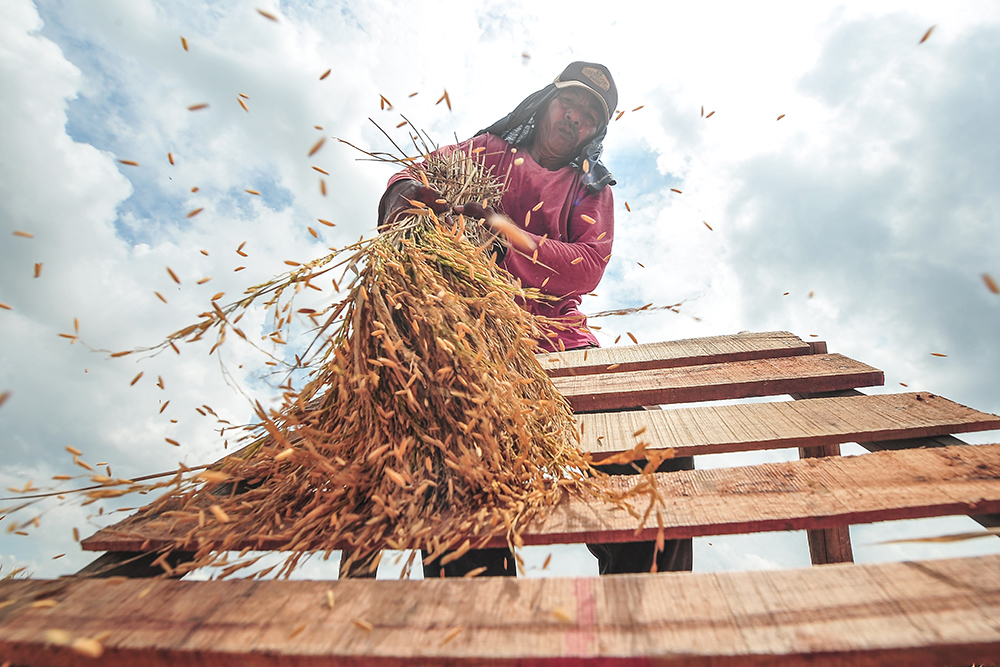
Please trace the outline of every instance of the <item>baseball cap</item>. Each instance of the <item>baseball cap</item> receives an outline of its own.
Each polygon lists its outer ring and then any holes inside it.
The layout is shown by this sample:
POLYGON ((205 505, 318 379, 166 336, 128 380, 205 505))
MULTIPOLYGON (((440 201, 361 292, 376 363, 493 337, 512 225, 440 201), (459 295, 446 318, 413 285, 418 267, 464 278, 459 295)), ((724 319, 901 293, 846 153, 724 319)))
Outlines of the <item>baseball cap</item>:
POLYGON ((563 71, 554 81, 556 88, 563 88, 575 86, 586 88, 595 94, 601 101, 607 116, 606 120, 610 121, 613 112, 617 106, 618 96, 617 89, 609 70, 601 64, 577 61, 570 64, 563 71))

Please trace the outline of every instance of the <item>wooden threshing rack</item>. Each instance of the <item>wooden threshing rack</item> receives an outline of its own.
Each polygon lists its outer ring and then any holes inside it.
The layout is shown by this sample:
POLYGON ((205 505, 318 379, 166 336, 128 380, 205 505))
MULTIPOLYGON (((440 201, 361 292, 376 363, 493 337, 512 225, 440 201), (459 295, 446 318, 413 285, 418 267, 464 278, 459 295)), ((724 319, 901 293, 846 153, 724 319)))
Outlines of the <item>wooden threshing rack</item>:
MULTIPOLYGON (((134 578, 150 572, 132 563, 111 571, 133 577, 0 581, 0 649, 0 658, 16 665, 504 665, 594 664, 721 665, 965 665, 995 662, 1000 654, 1000 556, 867 565, 852 564, 849 524, 944 515, 973 515, 982 525, 997 526, 1000 509, 1000 445, 967 445, 950 434, 1000 428, 1000 419, 925 392, 867 396, 856 388, 883 385, 883 372, 783 332, 757 333, 539 356, 585 426, 582 446, 599 457, 632 448, 639 428, 653 447, 675 447, 678 456, 799 447, 800 461, 659 474, 667 538, 807 529, 814 568, 783 571, 622 575, 596 578, 291 581, 188 581, 134 578), (101 659, 92 660, 50 641, 53 627, 89 638, 109 630, 101 659), (641 406, 791 394, 795 401, 628 411, 641 406), (857 441, 872 453, 841 458, 838 444, 857 441), (52 607, 32 604, 44 598, 58 601, 52 607)), ((624 511, 569 498, 523 536, 527 545, 636 540, 637 521, 624 511)), ((109 552, 98 561, 105 566, 161 545, 168 519, 139 514, 84 540, 84 549, 109 552)), ((656 524, 640 529, 640 539, 656 539, 656 524)))

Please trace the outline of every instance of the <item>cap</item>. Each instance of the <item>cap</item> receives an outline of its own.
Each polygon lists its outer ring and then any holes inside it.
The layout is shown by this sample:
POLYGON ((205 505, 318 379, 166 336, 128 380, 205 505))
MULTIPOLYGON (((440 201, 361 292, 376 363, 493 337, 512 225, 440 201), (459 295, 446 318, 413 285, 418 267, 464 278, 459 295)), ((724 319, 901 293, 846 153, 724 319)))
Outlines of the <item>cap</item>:
POLYGON ((577 86, 586 88, 596 94, 601 101, 607 116, 606 120, 610 121, 613 110, 617 107, 618 96, 617 89, 609 70, 601 64, 576 61, 570 64, 564 70, 554 81, 556 87, 561 88, 577 86))

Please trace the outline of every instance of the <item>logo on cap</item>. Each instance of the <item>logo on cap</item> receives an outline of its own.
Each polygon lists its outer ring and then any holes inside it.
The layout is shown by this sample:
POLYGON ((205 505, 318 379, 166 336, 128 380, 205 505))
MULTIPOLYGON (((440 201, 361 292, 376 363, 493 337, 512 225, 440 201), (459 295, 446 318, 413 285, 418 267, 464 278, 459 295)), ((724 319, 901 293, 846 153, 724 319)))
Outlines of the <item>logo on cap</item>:
POLYGON ((601 70, 590 67, 583 67, 581 73, 585 76, 597 86, 601 89, 606 92, 610 89, 610 82, 605 74, 601 70))

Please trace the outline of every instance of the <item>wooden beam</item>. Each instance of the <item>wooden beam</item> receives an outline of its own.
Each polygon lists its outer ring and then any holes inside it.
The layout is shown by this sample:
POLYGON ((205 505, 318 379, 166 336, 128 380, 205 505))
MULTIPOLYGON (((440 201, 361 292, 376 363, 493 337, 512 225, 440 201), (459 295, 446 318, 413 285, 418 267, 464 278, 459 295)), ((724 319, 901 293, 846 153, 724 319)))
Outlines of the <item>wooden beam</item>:
MULTIPOLYGON (((835 563, 853 562, 853 552, 849 525, 842 525, 827 528, 813 529, 807 531, 807 538, 811 562, 814 566, 835 563)), ((839 444, 822 444, 812 443, 808 446, 799 446, 799 459, 812 458, 820 458, 828 456, 841 456, 841 449, 839 444)), ((810 394, 791 394, 792 399, 798 401, 810 398, 810 394)), ((822 350, 816 349, 813 353, 826 353, 825 344, 822 350)))
POLYGON ((648 442, 650 450, 673 448, 677 457, 754 450, 799 447, 823 447, 862 440, 889 441, 904 438, 919 438, 956 433, 1000 429, 1000 417, 974 410, 943 398, 921 393, 823 398, 807 400, 716 406, 702 406, 664 410, 580 414, 576 419, 582 430, 580 448, 599 461, 613 454, 634 448, 639 439, 648 442), (638 438, 632 435, 644 429, 638 438))
POLYGON ((554 385, 570 403, 575 412, 617 410, 651 405, 776 395, 810 391, 826 391, 884 384, 882 371, 838 354, 789 357, 630 372, 608 372, 598 376, 563 377, 553 378, 554 385))
POLYGON ((731 335, 605 348, 596 348, 558 353, 543 353, 536 355, 536 359, 551 377, 604 373, 608 365, 618 364, 620 372, 654 369, 802 355, 813 353, 813 346, 788 332, 773 332, 743 333, 731 335))
MULTIPOLYGON (((807 530, 807 537, 812 565, 821 565, 835 563, 849 563, 854 562, 850 531, 850 525, 842 525, 826 528, 807 530)), ((834 456, 841 456, 840 445, 831 445, 800 447, 799 452, 800 459, 834 456)))
POLYGON ((435 579, 423 581, 157 581, 75 579, 0 581, 0 654, 8 661, 40 667, 99 664, 103 667, 201 665, 228 667, 376 665, 472 665, 511 666, 660 664, 681 667, 710 664, 722 667, 885 665, 931 666, 990 663, 1000 652, 1000 555, 974 558, 735 573, 665 573, 577 579, 435 579), (103 634, 103 655, 97 661, 83 657, 61 642, 103 634), (38 600, 54 600, 54 606, 32 606, 38 600), (327 590, 336 601, 329 608, 327 590))
MULTIPOLYGON (((655 475, 663 504, 657 507, 663 518, 666 540, 706 535, 821 528, 858 523, 938 516, 1000 512, 1000 444, 898 452, 886 451, 855 457, 815 459, 732 468, 669 472, 655 475)), ((523 534, 524 544, 625 542, 656 539, 658 529, 655 512, 644 527, 629 512, 595 499, 570 496, 555 506, 545 518, 527 527, 523 534)), ((169 545, 183 530, 162 517, 135 515, 82 541, 85 550, 104 551, 154 549, 169 545)), ((278 536, 237 541, 228 548, 277 550, 287 545, 287 537, 278 536)), ((608 477, 608 486, 625 491, 638 482, 639 477, 608 477)), ((634 508, 641 514, 648 505, 638 500, 634 508)), ((333 543, 326 546, 335 549, 347 546, 333 543)), ((490 546, 503 546, 502 538, 490 546)))

